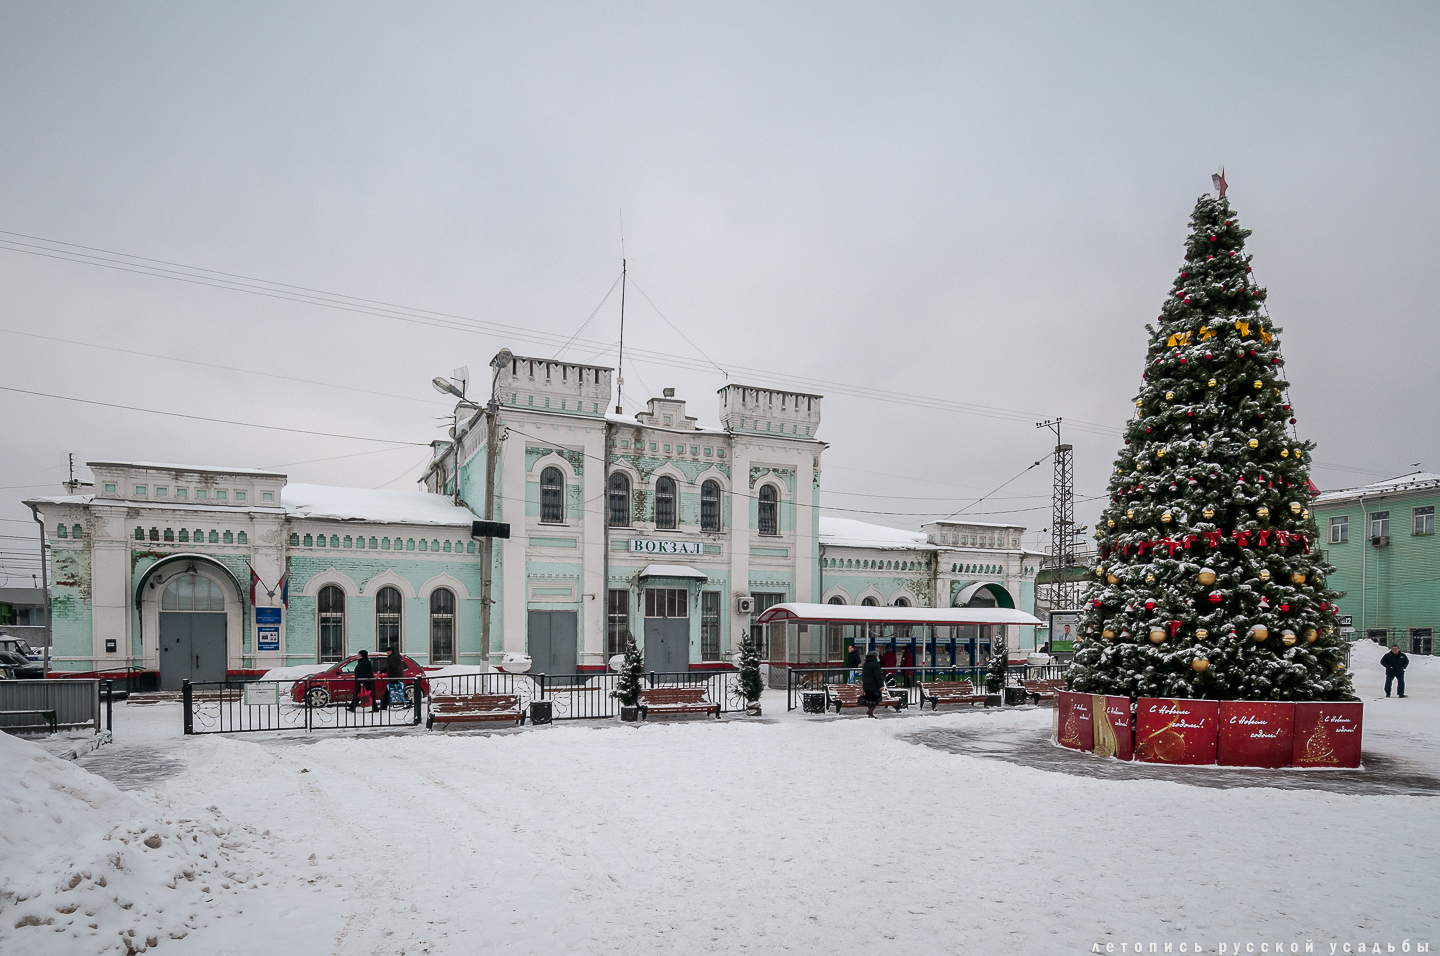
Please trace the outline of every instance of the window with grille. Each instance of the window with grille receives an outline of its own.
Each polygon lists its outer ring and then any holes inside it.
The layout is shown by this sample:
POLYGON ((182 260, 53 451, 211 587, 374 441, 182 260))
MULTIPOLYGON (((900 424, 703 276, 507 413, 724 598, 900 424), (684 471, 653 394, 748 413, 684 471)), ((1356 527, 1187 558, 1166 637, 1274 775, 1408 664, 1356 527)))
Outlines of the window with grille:
POLYGON ((317 607, 319 638, 319 656, 321 664, 343 660, 345 647, 345 593, 338 587, 331 584, 320 589, 317 601, 317 607))
POLYGON ((760 535, 778 535, 778 496, 775 486, 767 484, 760 487, 758 505, 758 529, 760 535))
POLYGON ((561 470, 552 466, 543 470, 541 477, 540 501, 541 521, 548 523, 562 523, 565 517, 564 498, 564 478, 561 470))
POLYGON ((701 495, 701 523, 702 531, 710 531, 715 532, 721 530, 721 492, 719 483, 713 480, 707 480, 702 484, 701 495))
POLYGON ((1371 537, 1385 537, 1389 535, 1390 531, 1390 517, 1388 511, 1372 513, 1370 517, 1371 531, 1371 537))
POLYGON ((701 618, 701 660, 706 661, 717 661, 721 660, 720 641, 720 621, 721 591, 704 591, 700 594, 702 599, 701 618))
POLYGON ((376 596, 376 653, 387 653, 392 649, 401 650, 401 620, 402 598, 398 589, 388 586, 380 589, 376 596))
POLYGON ((663 476, 656 480, 655 503, 655 524, 657 529, 676 529, 676 484, 672 478, 663 476))
POLYGON ((1348 515, 1329 518, 1329 525, 1330 531, 1329 540, 1332 544, 1348 542, 1348 515))
POLYGON ((650 618, 688 618, 688 591, 682 588, 647 588, 645 592, 645 617, 650 618))
POLYGON ((1435 525, 1434 506, 1429 506, 1413 508, 1413 535, 1428 535, 1434 533, 1435 525))
POLYGON ((625 589, 610 589, 607 596, 607 623, 606 652, 607 658, 624 652, 630 631, 630 592, 625 589))
POLYGON ((432 592, 430 598, 430 621, 431 655, 430 664, 453 664, 455 659, 454 621, 455 609, 454 593, 447 589, 439 588, 432 592))
POLYGON ((1409 633, 1410 641, 1410 648, 1409 653, 1428 656, 1433 654, 1433 628, 1426 627, 1424 628, 1411 628, 1409 633))
POLYGON ((620 472, 611 473, 608 483, 609 507, 609 524, 614 527, 629 527, 631 522, 630 493, 630 482, 628 476, 620 472))

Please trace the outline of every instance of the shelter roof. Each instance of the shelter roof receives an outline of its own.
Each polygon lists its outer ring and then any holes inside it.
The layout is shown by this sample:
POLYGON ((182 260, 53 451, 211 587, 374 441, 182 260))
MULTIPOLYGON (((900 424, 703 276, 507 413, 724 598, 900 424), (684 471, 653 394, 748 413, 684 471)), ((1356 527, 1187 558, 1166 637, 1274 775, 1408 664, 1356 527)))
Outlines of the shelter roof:
POLYGON ((768 608, 754 619, 757 624, 782 623, 827 623, 850 624, 869 623, 899 625, 1019 625, 1042 626, 1043 622, 1032 615, 1018 610, 996 607, 931 608, 795 603, 781 603, 768 608))
POLYGON ((640 573, 640 577, 662 577, 708 579, 708 575, 690 566, 678 565, 651 564, 646 566, 640 573))

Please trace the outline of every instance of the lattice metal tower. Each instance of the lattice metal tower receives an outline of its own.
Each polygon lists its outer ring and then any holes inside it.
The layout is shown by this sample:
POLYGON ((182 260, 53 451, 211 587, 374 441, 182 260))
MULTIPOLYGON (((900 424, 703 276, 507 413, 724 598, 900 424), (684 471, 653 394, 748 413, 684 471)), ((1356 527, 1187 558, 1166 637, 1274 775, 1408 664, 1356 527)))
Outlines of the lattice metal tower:
POLYGON ((1074 519, 1073 474, 1073 447, 1061 441, 1061 418, 1036 424, 1051 430, 1056 434, 1057 444, 1054 451, 1054 472, 1052 498, 1051 547, 1050 567, 1056 579, 1047 587, 1050 607, 1053 611, 1078 608, 1080 582, 1068 579, 1077 559, 1077 534, 1074 519))

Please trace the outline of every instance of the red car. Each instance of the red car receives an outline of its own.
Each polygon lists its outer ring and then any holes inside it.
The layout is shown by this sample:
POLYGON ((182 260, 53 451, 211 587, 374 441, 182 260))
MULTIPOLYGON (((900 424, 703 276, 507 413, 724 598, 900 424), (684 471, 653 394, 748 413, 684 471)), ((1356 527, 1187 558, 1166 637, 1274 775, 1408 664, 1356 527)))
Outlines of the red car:
MULTIPOLYGON (((355 655, 333 665, 328 669, 294 683, 290 696, 297 703, 304 703, 314 707, 323 707, 332 703, 350 704, 355 693, 355 670, 359 657, 355 655)), ((408 656, 400 655, 404 665, 405 697, 408 705, 414 706, 415 679, 420 677, 422 697, 428 696, 430 687, 423 668, 408 656)), ((382 695, 386 693, 387 678, 383 675, 387 656, 371 654, 370 658, 376 669, 374 692, 382 695)))

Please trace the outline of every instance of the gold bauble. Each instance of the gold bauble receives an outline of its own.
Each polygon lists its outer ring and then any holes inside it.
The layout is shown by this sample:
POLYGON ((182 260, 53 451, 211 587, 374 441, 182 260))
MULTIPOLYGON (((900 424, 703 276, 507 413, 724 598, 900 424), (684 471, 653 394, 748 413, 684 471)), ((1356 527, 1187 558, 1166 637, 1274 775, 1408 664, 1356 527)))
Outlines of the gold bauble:
POLYGON ((1133 509, 1129 509, 1126 513, 1126 518, 1133 519, 1134 515, 1133 509))
POLYGON ((1209 669, 1209 660, 1202 658, 1192 660, 1191 666, 1194 671, 1202 673, 1209 669))
POLYGON ((1337 672, 1342 672, 1346 670, 1346 666, 1342 663, 1336 663, 1334 670, 1337 672))
POLYGON ((1148 573, 1145 579, 1147 584, 1153 584, 1155 580, 1155 577, 1153 573, 1148 573))
POLYGON ((1302 453, 1300 449, 1295 449, 1292 453, 1297 459, 1300 458, 1302 453))
POLYGON ((1291 576, 1292 583, 1296 585, 1303 585, 1307 579, 1306 573, 1296 571, 1291 576))
POLYGON ((1173 515, 1171 511, 1167 511, 1162 514, 1161 519, 1162 523, 1170 523, 1173 519, 1173 515))
POLYGON ((1107 641, 1113 640, 1114 636, 1114 631, 1110 629, 1106 629, 1102 631, 1102 638, 1107 641))
POLYGON ((1281 449, 1281 458, 1285 458, 1289 456, 1289 452, 1288 449, 1281 449))
POLYGON ((1095 573, 1097 577, 1101 577, 1105 574, 1105 569, 1101 566, 1097 566, 1095 569, 1095 573))
POLYGON ((1317 631, 1312 628, 1305 631, 1304 638, 1307 643, 1314 643, 1318 637, 1317 631))
POLYGON ((1137 400, 1136 403, 1136 407, 1138 408, 1142 408, 1143 406, 1143 400, 1137 400))
POLYGON ((1263 582, 1268 582, 1271 577, 1271 572, 1267 569, 1262 568, 1258 573, 1258 578, 1263 582))
POLYGON ((1158 450, 1157 451, 1157 457, 1164 457, 1164 449, 1160 449, 1158 450))
POLYGON ((1118 584, 1118 577, 1112 573, 1107 576, 1107 583, 1113 586, 1114 585, 1118 584))
POLYGON ((1175 393, 1172 391, 1168 391, 1165 396, 1166 401, 1172 401, 1175 397, 1175 393))
POLYGON ((1166 633, 1164 629, 1160 628, 1152 628, 1149 633, 1149 638, 1152 643, 1157 644, 1163 642, 1166 638, 1166 633))
POLYGON ((1263 382, 1260 380, 1254 380, 1253 386, 1258 389, 1263 387, 1263 382))
POLYGON ((1282 632, 1281 639, 1282 643, 1287 646, 1292 646, 1297 642, 1297 637, 1293 631, 1288 629, 1282 632))
POLYGON ((1267 506, 1262 506, 1258 508, 1256 513, 1258 517, 1263 518, 1267 518, 1269 514, 1269 510, 1267 506))
POLYGON ((1111 528, 1115 527, 1115 522, 1113 518, 1111 519, 1107 519, 1107 527, 1111 528))
POLYGON ((1264 642, 1268 637, 1268 630, 1263 626, 1257 626, 1252 629, 1251 636, 1257 642, 1264 642))
POLYGON ((1252 439, 1248 441, 1248 446, 1252 449, 1257 449, 1259 443, 1257 439, 1252 439))
POLYGON ((1208 387, 1216 387, 1217 383, 1216 379, 1212 378, 1207 382, 1208 387))
POLYGON ((1205 518, 1208 519, 1213 518, 1215 514, 1215 509, 1211 506, 1206 506, 1202 513, 1205 518))
POLYGON ((1303 507, 1301 503, 1292 501, 1289 505, 1290 511, 1295 514, 1299 514, 1302 510, 1303 507))
POLYGON ((1302 519, 1307 519, 1310 517, 1310 513, 1308 509, 1304 509, 1301 514, 1302 519))
POLYGON ((1195 631, 1195 638, 1202 641, 1207 639, 1209 635, 1207 629, 1200 628, 1195 631))
POLYGON ((1203 586, 1209 587, 1214 584, 1217 578, 1216 572, 1212 569, 1207 567, 1200 570, 1197 575, 1197 581, 1203 586))

